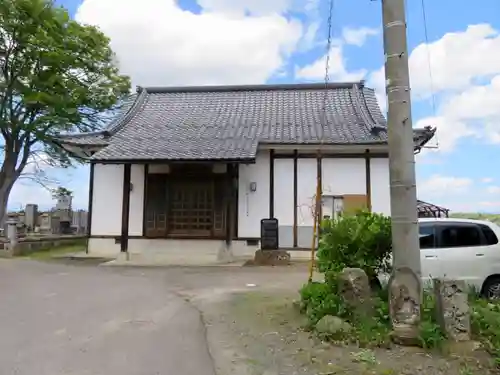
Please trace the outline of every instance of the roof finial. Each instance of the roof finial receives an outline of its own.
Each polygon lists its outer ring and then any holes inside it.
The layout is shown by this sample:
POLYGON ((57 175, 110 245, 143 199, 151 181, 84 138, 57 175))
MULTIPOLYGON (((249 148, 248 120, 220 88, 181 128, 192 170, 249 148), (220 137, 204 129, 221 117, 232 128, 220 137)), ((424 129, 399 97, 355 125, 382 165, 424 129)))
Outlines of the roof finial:
POLYGON ((363 79, 361 81, 360 79, 359 86, 361 89, 364 88, 365 84, 366 81, 363 79))
POLYGON ((136 86, 136 91, 137 93, 141 93, 143 91, 143 87, 139 85, 136 86))

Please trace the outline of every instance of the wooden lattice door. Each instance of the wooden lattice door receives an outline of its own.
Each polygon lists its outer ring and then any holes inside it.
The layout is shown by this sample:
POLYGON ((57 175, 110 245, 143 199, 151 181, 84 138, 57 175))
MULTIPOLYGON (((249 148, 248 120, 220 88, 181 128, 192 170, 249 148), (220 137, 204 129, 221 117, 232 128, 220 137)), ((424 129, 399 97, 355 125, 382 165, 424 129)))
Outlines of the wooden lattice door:
POLYGON ((211 236, 214 225, 214 185, 212 180, 205 181, 195 178, 186 178, 186 179, 171 181, 169 199, 170 204, 169 215, 169 234, 174 235, 201 236, 211 236))
POLYGON ((146 217, 145 234, 148 237, 164 237, 167 235, 168 209, 167 195, 168 187, 168 176, 164 174, 152 174, 148 176, 146 192, 146 206, 145 213, 146 217))

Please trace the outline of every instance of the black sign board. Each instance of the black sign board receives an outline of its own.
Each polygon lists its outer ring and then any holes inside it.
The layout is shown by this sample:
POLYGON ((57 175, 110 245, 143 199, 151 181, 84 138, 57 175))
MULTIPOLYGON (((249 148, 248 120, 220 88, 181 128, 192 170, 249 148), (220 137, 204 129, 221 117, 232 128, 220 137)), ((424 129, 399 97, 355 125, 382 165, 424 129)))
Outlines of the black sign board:
POLYGON ((278 224, 278 220, 274 218, 270 218, 268 219, 261 219, 261 237, 260 242, 261 246, 261 250, 279 250, 279 237, 278 224))

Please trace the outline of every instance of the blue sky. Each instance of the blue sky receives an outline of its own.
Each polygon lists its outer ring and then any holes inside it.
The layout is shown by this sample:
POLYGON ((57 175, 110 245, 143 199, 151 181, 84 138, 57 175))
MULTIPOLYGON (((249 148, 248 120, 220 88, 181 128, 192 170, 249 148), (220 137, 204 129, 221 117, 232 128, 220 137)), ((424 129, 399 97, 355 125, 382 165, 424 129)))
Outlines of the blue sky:
MULTIPOLYGON (((124 73, 131 75, 134 84, 148 85, 289 82, 317 81, 322 79, 324 67, 327 0, 143 0, 58 0, 79 21, 97 25, 110 37, 124 73)), ((500 170, 492 166, 500 154, 500 0, 485 0, 475 3, 463 0, 425 0, 427 24, 423 21, 422 0, 407 0, 408 30, 413 97, 413 124, 438 126, 438 135, 431 145, 439 148, 425 150, 417 159, 418 197, 459 211, 500 212, 500 170), (426 45, 425 24, 430 45, 426 45)), ((330 53, 332 80, 366 79, 368 85, 377 89, 383 106, 383 66, 381 2, 366 0, 335 0, 333 24, 334 46, 330 53)), ((75 206, 86 209, 88 190, 88 167, 72 170, 48 170, 48 174, 75 191, 75 206)), ((9 205, 13 209, 36 200, 43 206, 51 205, 50 196, 42 189, 25 182, 17 184, 9 205)))

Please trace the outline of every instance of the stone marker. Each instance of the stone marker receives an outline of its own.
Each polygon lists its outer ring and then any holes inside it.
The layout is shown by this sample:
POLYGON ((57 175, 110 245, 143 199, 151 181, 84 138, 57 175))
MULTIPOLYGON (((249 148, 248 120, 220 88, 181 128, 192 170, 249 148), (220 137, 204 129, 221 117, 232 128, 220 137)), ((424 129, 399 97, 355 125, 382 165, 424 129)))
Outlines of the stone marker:
POLYGON ((283 250, 257 250, 255 254, 253 265, 269 265, 274 266, 285 265, 289 265, 291 261, 291 256, 287 251, 283 250))
POLYGON ((434 294, 436 299, 437 313, 437 319, 443 331, 449 339, 457 342, 470 341, 470 313, 469 309, 467 287, 465 281, 461 280, 452 280, 434 279, 434 294))
POLYGON ((337 281, 339 294, 342 296, 347 305, 357 313, 364 315, 370 315, 373 311, 372 297, 371 288, 368 276, 362 269, 356 268, 345 268, 339 273, 337 281))

